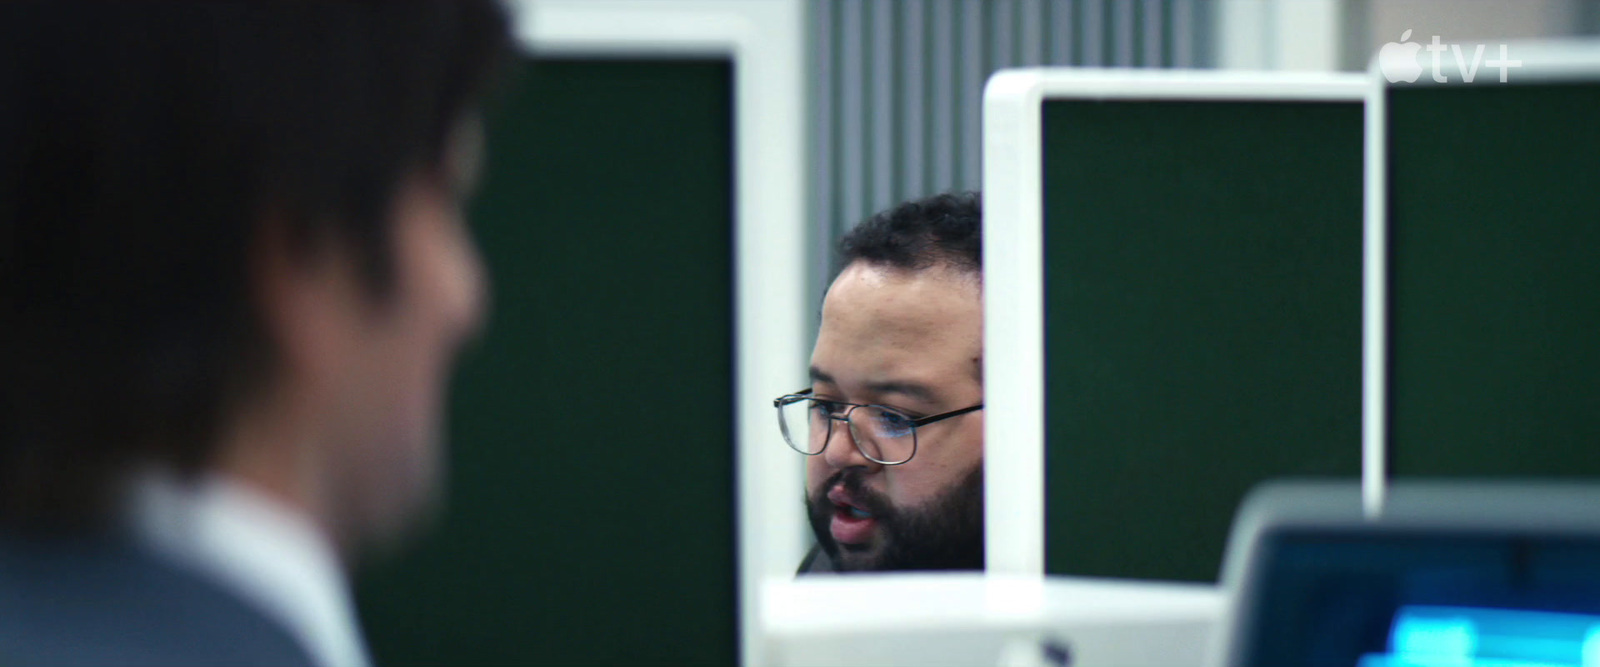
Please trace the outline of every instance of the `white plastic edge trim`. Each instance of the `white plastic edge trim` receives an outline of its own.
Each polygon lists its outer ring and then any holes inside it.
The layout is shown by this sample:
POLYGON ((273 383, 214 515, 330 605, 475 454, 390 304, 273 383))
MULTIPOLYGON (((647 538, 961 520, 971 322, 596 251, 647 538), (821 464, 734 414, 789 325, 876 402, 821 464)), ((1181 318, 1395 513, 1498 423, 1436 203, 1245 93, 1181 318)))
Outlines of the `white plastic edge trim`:
POLYGON ((1371 83, 1365 111, 1365 142, 1363 309, 1362 498, 1364 513, 1374 519, 1381 514, 1386 486, 1387 384, 1387 232, 1386 211, 1387 189, 1386 114, 1385 81, 1374 59, 1369 76, 1371 83))
POLYGON ((987 572, 996 575, 1042 575, 1044 571, 1044 487, 1043 348, 1041 110, 1044 78, 1038 69, 997 72, 987 83, 984 94, 982 176, 983 200, 985 439, 985 547, 987 572))

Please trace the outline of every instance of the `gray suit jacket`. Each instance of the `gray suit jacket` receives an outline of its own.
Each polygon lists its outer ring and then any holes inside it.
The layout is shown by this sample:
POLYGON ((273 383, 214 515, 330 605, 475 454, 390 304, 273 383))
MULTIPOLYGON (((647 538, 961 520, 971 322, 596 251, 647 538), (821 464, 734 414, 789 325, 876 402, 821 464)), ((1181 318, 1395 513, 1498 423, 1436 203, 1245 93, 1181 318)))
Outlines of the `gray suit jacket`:
POLYGON ((41 539, 0 534, 0 664, 8 667, 47 666, 263 666, 312 667, 311 657, 284 629, 243 600, 201 576, 135 546, 131 540, 107 536, 41 539))

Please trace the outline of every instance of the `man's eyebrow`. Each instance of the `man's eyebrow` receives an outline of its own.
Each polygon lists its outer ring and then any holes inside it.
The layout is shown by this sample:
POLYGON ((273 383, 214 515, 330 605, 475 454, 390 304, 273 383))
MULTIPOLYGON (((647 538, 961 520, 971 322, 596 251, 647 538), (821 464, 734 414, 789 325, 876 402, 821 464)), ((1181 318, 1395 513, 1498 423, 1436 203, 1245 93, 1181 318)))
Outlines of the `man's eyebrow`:
POLYGON ((810 377, 813 382, 820 382, 832 384, 837 384, 831 375, 814 366, 809 367, 809 373, 810 377))

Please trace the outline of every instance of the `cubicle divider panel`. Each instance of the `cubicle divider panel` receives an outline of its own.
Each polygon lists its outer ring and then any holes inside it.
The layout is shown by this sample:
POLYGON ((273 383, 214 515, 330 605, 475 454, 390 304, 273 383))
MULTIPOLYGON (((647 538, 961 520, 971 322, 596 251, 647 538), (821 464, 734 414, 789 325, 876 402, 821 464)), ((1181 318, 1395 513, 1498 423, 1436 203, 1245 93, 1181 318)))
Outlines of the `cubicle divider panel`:
POLYGON ((1136 87, 1118 97, 1045 98, 1042 109, 1045 470, 1045 570, 1055 574, 1215 582, 1234 510, 1251 485, 1266 479, 1287 476, 1360 477, 1363 104, 1358 93, 1335 99, 1274 99, 1271 95, 1233 96, 1221 85, 1184 98, 1142 97, 1136 87))
POLYGON ((1600 61, 1585 79, 1519 81, 1514 70, 1509 81, 1385 87, 1389 363, 1387 463, 1391 477, 1501 477, 1534 478, 1600 477, 1600 266, 1600 122, 1600 61))
POLYGON ((737 610, 733 282, 733 64, 725 59, 536 59, 521 59, 508 89, 489 114, 486 177, 470 218, 490 272, 493 302, 485 334, 464 356, 451 401, 448 513, 418 549, 372 568, 359 587, 361 612, 379 664, 733 664, 738 660, 737 610))

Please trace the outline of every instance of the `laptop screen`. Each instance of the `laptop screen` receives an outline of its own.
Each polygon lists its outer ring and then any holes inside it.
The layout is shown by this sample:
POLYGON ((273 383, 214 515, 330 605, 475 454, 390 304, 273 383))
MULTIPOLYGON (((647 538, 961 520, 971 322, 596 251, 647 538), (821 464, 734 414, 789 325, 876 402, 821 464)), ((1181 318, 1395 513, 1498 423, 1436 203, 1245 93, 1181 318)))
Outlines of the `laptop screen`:
POLYGON ((1240 664, 1260 667, 1294 665, 1314 667, 1408 667, 1504 665, 1583 667, 1600 664, 1600 539, 1515 535, 1451 535, 1433 531, 1354 531, 1287 529, 1264 534, 1261 545, 1261 595, 1240 664))

